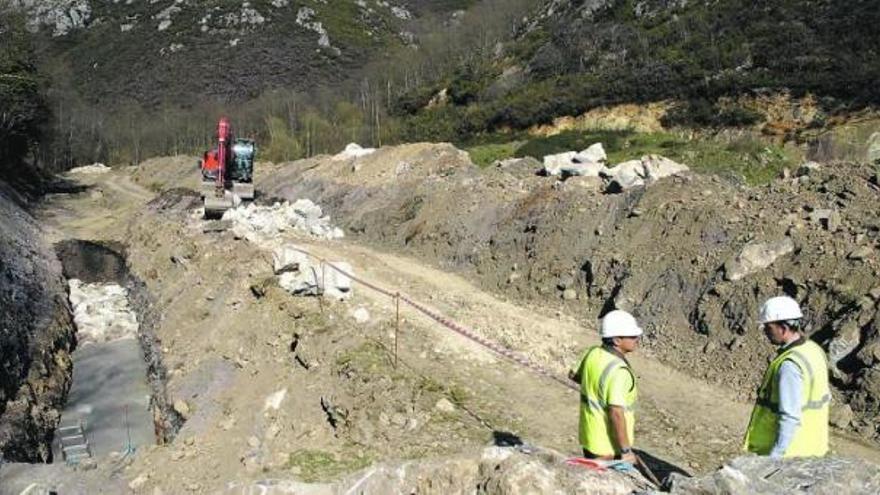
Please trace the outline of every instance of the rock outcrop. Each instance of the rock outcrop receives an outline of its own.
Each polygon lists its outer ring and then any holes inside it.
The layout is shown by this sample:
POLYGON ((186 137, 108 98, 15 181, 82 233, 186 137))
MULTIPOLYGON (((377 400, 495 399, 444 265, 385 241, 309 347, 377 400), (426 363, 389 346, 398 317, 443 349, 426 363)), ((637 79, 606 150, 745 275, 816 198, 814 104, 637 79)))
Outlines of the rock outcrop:
POLYGON ((566 464, 566 458, 558 452, 542 449, 523 449, 503 447, 490 447, 475 455, 464 455, 451 458, 378 465, 352 475, 334 484, 310 484, 287 480, 270 480, 253 483, 230 484, 229 493, 301 494, 318 495, 417 493, 421 495, 488 494, 498 495, 553 494, 587 493, 597 495, 621 495, 645 491, 651 486, 636 472, 598 471, 566 464))
POLYGON ((695 478, 685 478, 673 475, 670 493, 677 495, 729 494, 784 495, 795 493, 839 495, 847 495, 880 493, 880 467, 861 460, 834 458, 823 458, 788 460, 775 460, 765 457, 754 456, 737 458, 709 475, 695 478))

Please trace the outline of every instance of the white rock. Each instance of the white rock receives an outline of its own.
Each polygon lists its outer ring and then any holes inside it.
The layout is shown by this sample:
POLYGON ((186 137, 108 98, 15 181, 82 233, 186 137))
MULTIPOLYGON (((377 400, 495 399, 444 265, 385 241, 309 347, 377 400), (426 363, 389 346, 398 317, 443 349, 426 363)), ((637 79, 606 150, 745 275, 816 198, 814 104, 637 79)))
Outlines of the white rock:
POLYGON ((607 192, 618 192, 645 185, 645 171, 644 166, 641 160, 630 160, 619 164, 601 173, 608 181, 607 192))
POLYGON ((357 323, 362 324, 366 323, 370 320, 370 315, 368 311, 362 307, 358 307, 352 314, 352 315, 357 323))
POLYGON ((265 399, 263 411, 274 410, 278 410, 287 394, 287 389, 285 388, 272 394, 265 399))
POLYGON ((605 163, 607 160, 607 156, 602 144, 603 143, 596 143, 578 153, 573 157, 573 161, 579 163, 605 163))
POLYGON ((73 310, 74 323, 77 329, 77 337, 80 342, 85 343, 89 342, 100 343, 129 338, 136 338, 139 326, 136 315, 129 305, 127 290, 116 284, 86 284, 76 279, 72 279, 68 281, 69 287, 69 297, 73 310))
POLYGON ((641 158, 644 168, 645 178, 649 180, 654 181, 667 177, 675 175, 679 175, 689 171, 689 167, 664 157, 657 155, 648 155, 641 158))
POLYGON ((334 160, 344 160, 354 158, 359 158, 373 153, 377 150, 374 148, 364 148, 356 143, 351 143, 346 146, 344 150, 333 157, 334 160))
POLYGON ((74 174, 102 174, 111 171, 112 169, 102 163, 95 163, 90 165, 72 168, 67 173, 74 174))
POLYGON ((340 270, 337 270, 329 266, 324 268, 325 278, 323 282, 323 293, 325 297, 341 300, 348 299, 352 294, 352 280, 345 274, 340 271, 354 275, 352 266, 349 263, 341 261, 335 261, 330 264, 340 270))
POLYGON ((299 199, 292 205, 288 202, 276 203, 269 207, 251 204, 230 209, 224 213, 223 220, 232 223, 232 232, 239 238, 243 238, 255 243, 264 243, 279 236, 281 233, 293 230, 309 234, 315 237, 326 239, 340 238, 343 234, 341 230, 336 230, 328 216, 324 216, 321 208, 308 199, 299 199))
POLYGON ((307 255, 299 251, 293 246, 286 245, 275 249, 273 252, 273 265, 275 274, 280 274, 289 271, 299 271, 300 266, 304 266, 309 264, 309 259, 307 255))
POLYGON ((736 281, 770 266, 774 262, 779 258, 794 251, 794 246, 793 241, 789 238, 785 238, 779 241, 760 243, 755 242, 747 244, 737 256, 725 264, 725 279, 732 281, 736 281))
POLYGON ((556 176, 560 175, 561 169, 563 166, 572 164, 574 156, 578 153, 573 151, 544 156, 543 161, 545 174, 549 176, 556 176))
POLYGON ((129 488, 134 491, 137 491, 145 485, 149 479, 149 475, 146 473, 142 473, 132 480, 128 485, 129 488))

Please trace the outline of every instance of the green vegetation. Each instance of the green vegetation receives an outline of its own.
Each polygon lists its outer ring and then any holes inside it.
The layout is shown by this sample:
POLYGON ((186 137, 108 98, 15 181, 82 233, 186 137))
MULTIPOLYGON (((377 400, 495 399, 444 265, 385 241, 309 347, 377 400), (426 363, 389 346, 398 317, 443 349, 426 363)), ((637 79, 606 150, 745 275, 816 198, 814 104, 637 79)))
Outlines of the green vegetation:
POLYGON ((472 162, 481 167, 486 167, 498 160, 513 157, 515 154, 525 143, 524 141, 510 141, 512 142, 483 144, 470 147, 466 149, 470 156, 472 162))
MULTIPOLYGON (((465 88, 464 97, 451 100, 463 110, 457 114, 467 118, 467 125, 457 125, 458 141, 466 141, 471 134, 513 129, 518 131, 563 115, 575 115, 600 105, 675 99, 685 102, 669 113, 664 122, 670 126, 705 127, 733 127, 757 124, 761 117, 746 109, 717 103, 720 99, 754 92, 791 92, 795 97, 809 93, 819 96, 822 111, 830 112, 880 103, 880 59, 869 55, 880 51, 880 37, 876 36, 880 13, 870 2, 812 2, 805 0, 763 2, 759 5, 743 0, 677 3, 616 0, 594 13, 585 12, 593 7, 579 3, 557 9, 534 29, 520 36, 507 50, 506 65, 524 67, 528 75, 502 91, 490 91, 493 80, 485 81, 483 76, 500 73, 496 57, 472 57, 450 70, 446 88, 465 88), (590 22, 571 22, 588 14, 590 22)), ((421 117, 420 128, 430 128, 421 117)))
POLYGON ((366 341, 355 347, 348 349, 337 357, 335 363, 339 369, 348 368, 369 373, 384 373, 390 370, 391 366, 387 350, 379 343, 372 341, 366 341))
POLYGON ((581 150, 600 141, 607 152, 610 165, 652 154, 657 154, 686 164, 698 172, 711 173, 738 178, 752 185, 766 183, 779 174, 785 167, 792 168, 802 159, 781 147, 753 137, 742 137, 731 139, 707 135, 689 138, 682 134, 669 132, 641 133, 630 131, 593 130, 589 131, 567 131, 553 136, 533 138, 521 137, 515 141, 473 145, 468 149, 474 162, 483 167, 503 158, 532 156, 540 161, 544 155, 581 150))
POLYGON ((42 89, 42 78, 37 72, 31 37, 24 28, 24 22, 20 17, 0 11, 0 176, 7 179, 21 177, 28 173, 32 173, 32 168, 24 164, 31 159, 31 155, 38 140, 42 137, 43 127, 49 116, 42 89))
POLYGON ((358 447, 352 447, 349 453, 343 454, 335 454, 321 450, 303 449, 293 452, 289 455, 288 468, 297 467, 300 471, 297 477, 306 482, 314 482, 325 481, 337 478, 341 475, 361 469, 372 463, 371 457, 364 454, 358 447))

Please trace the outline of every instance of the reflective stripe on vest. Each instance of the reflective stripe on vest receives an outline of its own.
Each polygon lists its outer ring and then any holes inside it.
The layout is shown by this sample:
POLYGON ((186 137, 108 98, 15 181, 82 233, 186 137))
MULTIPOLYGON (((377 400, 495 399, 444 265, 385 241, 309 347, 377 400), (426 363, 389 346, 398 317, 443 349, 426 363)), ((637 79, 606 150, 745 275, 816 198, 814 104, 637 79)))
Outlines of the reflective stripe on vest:
MULTIPOLYGON (((809 378, 809 391, 815 390, 815 375, 812 367, 804 354, 796 350, 791 350, 787 358, 792 358, 806 374, 809 378)), ((817 400, 807 400, 802 406, 801 411, 822 409, 831 399, 830 393, 826 393, 817 400)), ((773 402, 770 397, 773 388, 769 387, 766 390, 765 397, 759 397, 757 403, 760 405, 769 409, 776 414, 779 414, 779 406, 777 402, 773 402)))
POLYGON ((781 352, 770 363, 763 379, 745 438, 745 446, 747 450, 762 455, 768 455, 775 444, 778 432, 779 414, 779 370, 784 361, 790 361, 799 367, 803 375, 800 424, 795 431, 795 435, 784 454, 785 457, 821 456, 828 452, 828 420, 831 396, 828 381, 827 363, 824 352, 815 342, 807 340, 781 352))
POLYGON ((632 378, 632 387, 625 396, 625 403, 622 407, 626 421, 627 433, 631 444, 634 440, 635 406, 637 398, 636 381, 626 361, 614 352, 602 347, 594 347, 585 354, 580 363, 579 370, 581 377, 579 424, 579 437, 581 446, 596 455, 614 455, 616 442, 608 411, 609 406, 606 401, 612 376, 615 371, 624 367, 632 378))
MULTIPOLYGON (((592 399, 588 397, 581 391, 580 395, 582 401, 590 407, 595 409, 606 410, 608 406, 603 399, 606 390, 605 386, 611 372, 619 366, 624 366, 631 374, 631 371, 624 361, 618 358, 617 360, 606 365, 600 375, 598 387, 599 395, 598 401, 592 399)), ((615 406, 620 407, 626 411, 635 411, 635 404, 625 406, 615 406)), ((585 358, 586 360, 589 356, 589 354, 585 358)))

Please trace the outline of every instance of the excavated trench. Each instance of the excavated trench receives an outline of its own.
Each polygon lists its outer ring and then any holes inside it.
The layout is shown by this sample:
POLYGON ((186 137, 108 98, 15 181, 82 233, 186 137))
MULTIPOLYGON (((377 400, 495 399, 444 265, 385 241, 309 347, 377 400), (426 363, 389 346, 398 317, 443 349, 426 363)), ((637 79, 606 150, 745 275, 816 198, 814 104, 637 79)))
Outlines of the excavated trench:
POLYGON ((145 284, 132 274, 127 266, 125 246, 113 243, 102 243, 80 240, 66 240, 55 245, 56 254, 62 265, 64 277, 69 281, 78 280, 85 287, 97 288, 108 287, 123 288, 128 300, 127 304, 137 321, 136 332, 127 338, 94 339, 79 332, 77 345, 73 355, 73 383, 52 445, 56 461, 60 461, 62 438, 84 432, 91 456, 99 456, 114 452, 130 452, 149 444, 169 442, 174 436, 183 421, 170 405, 166 391, 166 373, 155 331, 159 318, 145 284))

